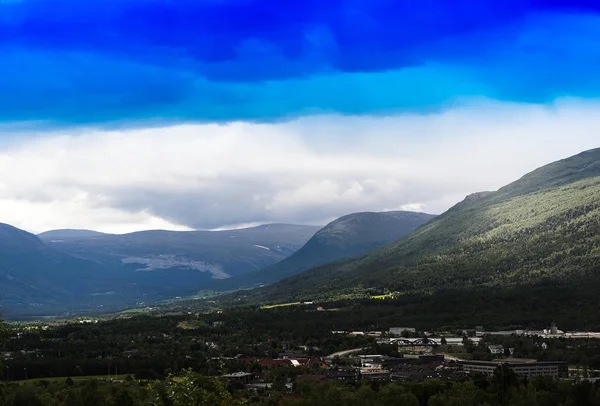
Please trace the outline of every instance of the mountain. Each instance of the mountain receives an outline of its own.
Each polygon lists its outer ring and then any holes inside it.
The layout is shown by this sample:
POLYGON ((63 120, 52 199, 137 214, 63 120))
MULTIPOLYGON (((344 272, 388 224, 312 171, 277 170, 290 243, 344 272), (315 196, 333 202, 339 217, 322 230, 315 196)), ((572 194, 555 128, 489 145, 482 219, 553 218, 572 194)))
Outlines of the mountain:
POLYGON ((121 282, 117 274, 111 273, 99 264, 65 254, 46 245, 34 235, 6 224, 0 224, 0 295, 4 312, 13 313, 26 309, 36 308, 49 303, 60 303, 64 305, 74 302, 80 303, 90 298, 86 295, 100 291, 106 286, 121 282))
POLYGON ((86 238, 104 236, 109 234, 107 234, 91 230, 67 229, 60 229, 56 230, 52 230, 44 232, 37 236, 42 239, 47 241, 55 239, 86 238))
POLYGON ((250 286, 257 284, 269 283, 304 271, 311 268, 348 258, 357 257, 409 234, 418 227, 435 217, 429 214, 403 211, 390 211, 388 212, 366 212, 350 214, 335 220, 320 230, 301 248, 293 254, 280 262, 255 273, 226 281, 230 287, 250 286))
MULTIPOLYGON (((178 269, 195 270, 197 274, 204 273, 203 279, 222 279, 253 272, 283 260, 300 248, 318 231, 319 227, 311 226, 280 224, 270 224, 245 229, 218 231, 174 231, 152 230, 119 235, 98 235, 85 233, 79 237, 73 237, 73 232, 65 233, 71 238, 57 238, 57 233, 52 232, 41 235, 42 240, 53 248, 78 257, 96 261, 111 267, 122 267, 134 271, 142 271, 154 274, 178 269)), ((180 281, 187 284, 192 281, 180 281)), ((203 286, 196 286, 196 291, 203 286)))
POLYGON ((410 235, 358 258, 313 269, 262 289, 254 294, 262 300, 282 300, 324 298, 388 290, 408 294, 417 292, 428 293, 448 290, 497 289, 550 286, 547 291, 571 292, 574 299, 581 289, 600 288, 600 149, 594 149, 540 168, 495 192, 485 192, 472 195, 418 229, 410 235))
POLYGON ((179 232, 165 231, 147 231, 122 235, 103 234, 85 230, 61 230, 44 233, 39 237, 6 224, 0 224, 0 296, 1 312, 8 317, 17 318, 67 314, 71 312, 95 312, 150 303, 159 300, 193 294, 210 286, 215 280, 255 271, 279 261, 296 252, 320 227, 274 224, 240 230, 179 232))

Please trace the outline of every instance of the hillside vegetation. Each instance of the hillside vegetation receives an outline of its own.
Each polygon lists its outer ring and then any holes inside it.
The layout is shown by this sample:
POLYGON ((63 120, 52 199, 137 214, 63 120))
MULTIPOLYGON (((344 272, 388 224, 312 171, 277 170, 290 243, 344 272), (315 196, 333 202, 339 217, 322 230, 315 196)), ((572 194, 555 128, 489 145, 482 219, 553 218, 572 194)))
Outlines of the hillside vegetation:
POLYGON ((551 282, 573 288, 586 281, 597 283, 600 266, 600 148, 546 166, 495 192, 473 195, 406 237, 358 259, 310 270, 301 275, 287 279, 261 291, 261 296, 272 300, 327 297, 356 294, 369 288, 384 289, 401 292, 432 292, 438 290, 532 285, 551 282))
POLYGON ((229 287, 250 286, 254 284, 273 282, 292 275, 300 273, 308 269, 341 260, 356 257, 387 244, 409 234, 418 227, 435 217, 431 214, 402 211, 391 211, 387 212, 364 212, 350 214, 337 219, 328 224, 320 230, 301 248, 293 254, 280 262, 255 273, 247 275, 242 278, 233 278, 222 283, 229 287))

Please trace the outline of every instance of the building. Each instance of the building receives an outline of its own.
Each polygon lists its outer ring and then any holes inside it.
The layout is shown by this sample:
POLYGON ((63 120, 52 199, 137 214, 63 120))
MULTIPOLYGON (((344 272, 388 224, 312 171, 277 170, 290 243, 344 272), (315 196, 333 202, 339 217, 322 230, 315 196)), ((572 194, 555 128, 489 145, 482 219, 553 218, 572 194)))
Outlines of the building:
POLYGON ((389 333, 395 335, 402 335, 403 332, 406 331, 410 333, 415 333, 416 331, 416 329, 411 327, 392 327, 389 329, 389 333))
POLYGON ((501 345, 490 345, 489 344, 488 349, 491 354, 504 354, 504 347, 501 345))
POLYGON ((340 369, 335 369, 327 371, 324 376, 328 379, 333 379, 341 381, 354 381, 359 379, 359 374, 357 369, 349 368, 338 368, 340 369))
POLYGON ((507 365, 519 376, 531 378, 539 376, 551 376, 555 378, 568 378, 568 364, 564 361, 542 362, 538 362, 534 360, 518 359, 512 359, 510 360, 478 361, 459 361, 459 365, 461 365, 464 371, 473 374, 493 375, 497 368, 503 365, 507 365))
POLYGON ((431 378, 441 378, 441 374, 431 367, 426 365, 412 364, 401 364, 394 367, 391 372, 390 377, 391 380, 408 380, 408 379, 420 381, 431 378))
POLYGON ((384 370, 380 368, 360 368, 360 378, 365 380, 374 381, 390 381, 390 370, 384 370))
POLYGON ((227 374, 223 375, 223 378, 225 378, 230 382, 240 382, 244 384, 248 384, 252 381, 253 375, 252 373, 242 372, 234 372, 236 373, 227 374))
POLYGON ((359 355, 360 363, 361 361, 361 366, 365 367, 369 367, 380 366, 382 363, 383 358, 384 360, 384 356, 380 355, 359 355))

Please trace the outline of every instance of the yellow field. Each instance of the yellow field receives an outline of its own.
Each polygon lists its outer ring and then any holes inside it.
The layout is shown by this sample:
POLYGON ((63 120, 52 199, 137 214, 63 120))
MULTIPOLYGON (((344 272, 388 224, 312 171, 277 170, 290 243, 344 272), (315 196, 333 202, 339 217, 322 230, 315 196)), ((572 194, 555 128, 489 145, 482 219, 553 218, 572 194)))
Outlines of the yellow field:
POLYGON ((380 295, 371 296, 371 299, 380 299, 393 298, 394 296, 394 294, 390 294, 392 293, 388 294, 380 295))
POLYGON ((271 309, 279 307, 293 306, 302 304, 300 303, 302 302, 293 302, 289 303, 285 303, 281 304, 269 305, 262 306, 259 308, 264 309, 271 309))

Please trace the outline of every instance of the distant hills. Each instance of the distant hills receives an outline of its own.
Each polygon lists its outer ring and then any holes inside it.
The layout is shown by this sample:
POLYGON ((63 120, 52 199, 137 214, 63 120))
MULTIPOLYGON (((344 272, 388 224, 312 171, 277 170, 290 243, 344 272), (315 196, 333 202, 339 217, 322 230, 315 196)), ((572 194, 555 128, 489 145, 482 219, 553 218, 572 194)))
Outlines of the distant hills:
POLYGON ((49 241, 55 239, 60 239, 83 238, 96 237, 110 235, 92 230, 68 229, 60 229, 58 230, 52 230, 39 234, 38 233, 38 237, 46 241, 49 241))
POLYGON ((304 245, 320 227, 282 224, 270 224, 244 229, 220 231, 173 231, 151 230, 119 235, 101 234, 86 231, 74 232, 70 230, 51 231, 41 234, 40 238, 53 248, 75 256, 100 262, 109 266, 124 266, 130 269, 140 271, 161 271, 180 268, 208 272, 212 278, 222 279, 253 272, 283 260, 304 245))
POLYGON ((238 230, 177 232, 171 231, 147 231, 121 235, 104 234, 86 230, 59 230, 42 233, 39 237, 3 223, 0 227, 0 301, 2 313, 12 317, 35 315, 61 314, 70 311, 99 311, 110 307, 132 306, 182 295, 191 295, 209 286, 215 280, 253 272, 278 262, 295 252, 318 230, 318 226, 305 226, 274 224, 238 230))
POLYGON ((120 278, 117 272, 112 273, 100 264, 95 262, 71 256, 46 245, 36 236, 6 224, 0 224, 0 296, 5 312, 11 313, 12 309, 37 309, 50 302, 59 302, 65 305, 75 302, 82 303, 85 293, 100 292, 108 285, 124 284, 125 280, 120 278))
POLYGON ((485 192, 472 195, 402 239, 371 252, 359 258, 315 268, 254 292, 262 300, 285 300, 344 297, 362 292, 380 292, 385 289, 406 294, 469 289, 505 289, 530 286, 560 286, 559 290, 572 292, 574 298, 577 290, 593 286, 600 287, 600 149, 594 149, 540 168, 495 192, 485 192))
POLYGON ((436 216, 429 214, 404 211, 390 211, 388 212, 365 212, 350 214, 335 220, 318 231, 303 247, 287 258, 258 272, 247 275, 242 278, 236 278, 225 281, 229 287, 236 287, 270 283, 289 276, 300 273, 311 268, 345 259, 359 256, 409 234, 436 216))

